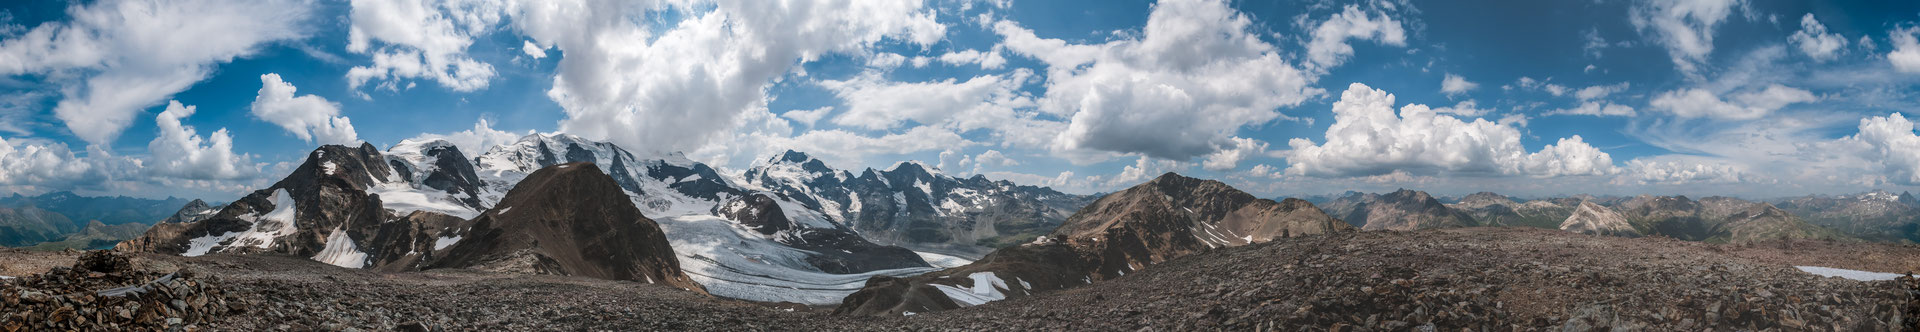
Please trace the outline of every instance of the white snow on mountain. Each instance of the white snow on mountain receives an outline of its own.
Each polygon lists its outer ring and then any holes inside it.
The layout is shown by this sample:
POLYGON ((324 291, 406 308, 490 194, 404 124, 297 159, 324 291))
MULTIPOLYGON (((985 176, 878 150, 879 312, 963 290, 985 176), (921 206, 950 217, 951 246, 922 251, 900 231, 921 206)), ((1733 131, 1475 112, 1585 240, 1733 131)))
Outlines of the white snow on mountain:
POLYGON ((915 253, 932 266, 943 269, 963 266, 969 264, 975 261, 959 257, 942 254, 916 251, 915 253))
POLYGON ((836 304, 846 296, 860 289, 871 276, 880 275, 900 277, 916 275, 936 270, 936 268, 911 268, 873 271, 859 274, 834 274, 822 272, 805 261, 811 252, 790 247, 759 235, 727 219, 708 215, 684 215, 656 218, 679 258, 682 270, 714 295, 756 301, 786 301, 815 305, 836 304))
POLYGON ((442 250, 453 245, 458 243, 459 241, 463 239, 463 236, 450 236, 452 237, 443 236, 437 239, 434 244, 434 250, 442 250))
POLYGON ((937 288, 949 298, 963 306, 974 306, 993 301, 1004 300, 1007 296, 1002 292, 1009 289, 1006 283, 992 272, 976 272, 969 275, 973 282, 973 286, 965 288, 935 283, 931 285, 937 288))
POLYGON ((278 238, 296 233, 298 229, 296 222, 297 206, 292 196, 285 189, 277 189, 271 195, 274 207, 272 211, 265 211, 263 215, 242 215, 240 219, 249 219, 254 223, 247 231, 235 234, 230 242, 223 241, 220 250, 236 247, 246 247, 271 248, 278 238))
POLYGON ((346 232, 336 228, 329 235, 325 247, 311 259, 324 263, 337 266, 356 269, 365 267, 368 254, 359 250, 346 232))

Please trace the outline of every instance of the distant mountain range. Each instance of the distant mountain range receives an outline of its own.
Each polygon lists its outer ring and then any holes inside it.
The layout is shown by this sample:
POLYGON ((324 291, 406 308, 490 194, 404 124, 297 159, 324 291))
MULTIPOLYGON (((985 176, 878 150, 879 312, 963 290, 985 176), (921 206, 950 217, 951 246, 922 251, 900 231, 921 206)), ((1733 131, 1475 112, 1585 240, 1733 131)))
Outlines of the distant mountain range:
MULTIPOLYGON (((110 236, 126 232, 92 232, 87 229, 100 229, 111 226, 116 229, 143 229, 147 226, 167 219, 189 200, 176 198, 158 199, 146 199, 127 197, 90 197, 62 191, 30 196, 16 194, 0 197, 0 245, 13 247, 32 246, 45 242, 65 242, 68 237, 77 235, 93 240, 117 241, 127 238, 110 236)), ((45 246, 44 248, 65 248, 69 246, 45 246)), ((78 246, 82 249, 92 246, 78 246)))
POLYGON ((225 205, 177 199, 157 202, 51 194, 30 198, 17 196, 1 202, 32 202, 18 207, 0 207, 0 221, 37 227, 0 228, 1 233, 50 248, 95 248, 110 245, 145 227, 138 237, 117 243, 120 250, 185 255, 271 253, 303 257, 340 267, 395 271, 447 268, 578 276, 655 283, 737 299, 819 305, 840 304, 841 313, 892 314, 948 309, 1113 279, 1182 256, 1283 238, 1358 231, 1400 232, 1476 226, 1531 227, 1607 236, 1660 236, 1705 242, 1746 243, 1782 240, 1911 241, 1917 200, 1906 194, 1876 193, 1757 202, 1720 196, 1694 200, 1684 196, 1574 197, 1520 200, 1487 191, 1446 200, 1414 190, 1278 200, 1260 199, 1223 183, 1169 173, 1126 190, 1094 197, 978 176, 955 178, 921 162, 906 161, 883 169, 841 170, 799 151, 785 151, 731 174, 675 154, 638 154, 616 145, 563 134, 533 134, 474 156, 443 140, 405 141, 383 151, 370 145, 318 147, 284 178, 225 205), (62 211, 88 216, 119 216, 160 222, 149 229, 141 222, 78 222, 62 211))
POLYGON ((1105 196, 1077 212, 1047 236, 1027 244, 999 249, 970 264, 908 278, 875 277, 860 291, 849 296, 834 312, 841 314, 870 315, 900 315, 949 309, 1075 287, 1122 276, 1158 263, 1209 250, 1269 241, 1278 238, 1353 231, 1357 228, 1332 217, 1305 201, 1296 199, 1277 201, 1256 198, 1218 181, 1204 180, 1168 173, 1145 183, 1105 196))

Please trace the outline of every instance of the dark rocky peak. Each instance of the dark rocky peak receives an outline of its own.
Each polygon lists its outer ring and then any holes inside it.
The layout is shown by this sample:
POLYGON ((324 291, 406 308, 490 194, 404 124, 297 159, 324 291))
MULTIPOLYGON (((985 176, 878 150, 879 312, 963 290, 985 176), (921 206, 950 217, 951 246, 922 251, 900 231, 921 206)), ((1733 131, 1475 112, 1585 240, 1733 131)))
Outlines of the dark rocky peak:
POLYGON ((792 230, 800 227, 793 224, 779 205, 775 197, 762 193, 754 193, 739 198, 726 204, 716 207, 718 214, 762 235, 770 236, 780 232, 792 230))
POLYGON ((772 161, 777 162, 804 163, 814 160, 814 158, 804 153, 793 150, 787 150, 775 159, 772 161))
POLYGON ((288 176, 273 186, 277 188, 307 188, 321 179, 337 179, 357 190, 364 190, 371 186, 391 179, 392 171, 381 152, 369 144, 363 143, 358 149, 339 145, 324 145, 310 152, 305 161, 288 176))
POLYGON ((219 211, 219 209, 199 199, 194 199, 183 206, 171 216, 160 222, 165 223, 188 223, 195 222, 206 219, 219 211))
POLYGON ((921 183, 933 183, 936 177, 936 169, 917 161, 905 161, 894 164, 886 170, 881 172, 893 186, 896 189, 910 188, 910 184, 921 183))
POLYGON ((497 205, 474 220, 472 229, 463 240, 449 248, 431 266, 439 268, 460 268, 527 273, 570 275, 616 280, 644 281, 704 292, 703 288, 683 273, 663 231, 624 195, 618 183, 593 163, 568 163, 541 168, 529 175, 507 193, 497 205))

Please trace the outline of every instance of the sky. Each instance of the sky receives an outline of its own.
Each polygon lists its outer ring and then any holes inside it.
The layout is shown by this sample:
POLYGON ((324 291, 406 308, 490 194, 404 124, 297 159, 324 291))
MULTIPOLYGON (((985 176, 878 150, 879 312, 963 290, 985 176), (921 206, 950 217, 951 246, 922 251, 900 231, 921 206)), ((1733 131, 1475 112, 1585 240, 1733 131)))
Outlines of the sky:
POLYGON ((1516 196, 1675 194, 1762 198, 1920 188, 1920 139, 1908 114, 1920 101, 1920 1, 1599 0, 1595 1, 1373 1, 665 0, 661 1, 479 0, 310 1, 300 0, 9 1, 0 10, 0 193, 78 192, 82 194, 231 199, 281 178, 317 145, 367 143, 384 148, 406 139, 447 139, 472 155, 531 133, 565 133, 609 141, 641 154, 679 153, 735 174, 788 149, 810 153, 841 169, 885 168, 902 160, 921 160, 952 176, 981 175, 1081 194, 1119 190, 1168 172, 1221 180, 1262 197, 1415 189, 1445 195, 1492 191, 1516 196))

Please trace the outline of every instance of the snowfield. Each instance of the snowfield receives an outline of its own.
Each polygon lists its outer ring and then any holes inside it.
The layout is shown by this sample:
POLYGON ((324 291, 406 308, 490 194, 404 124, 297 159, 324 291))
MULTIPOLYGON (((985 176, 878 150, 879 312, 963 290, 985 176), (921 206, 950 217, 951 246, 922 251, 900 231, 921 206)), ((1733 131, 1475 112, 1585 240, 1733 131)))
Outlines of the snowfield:
POLYGON ((695 214, 656 219, 667 236, 685 273, 714 295, 745 300, 771 302, 784 301, 815 305, 837 304, 846 296, 862 288, 870 277, 877 275, 900 277, 917 275, 937 270, 937 268, 911 268, 875 271, 858 274, 833 274, 822 272, 805 261, 811 252, 786 246, 747 230, 724 218, 695 214))
POLYGON ((1813 266, 1794 266, 1799 270, 1824 277, 1837 277, 1854 280, 1863 281, 1881 281, 1892 280, 1903 275, 1900 274, 1852 270, 1813 266))

